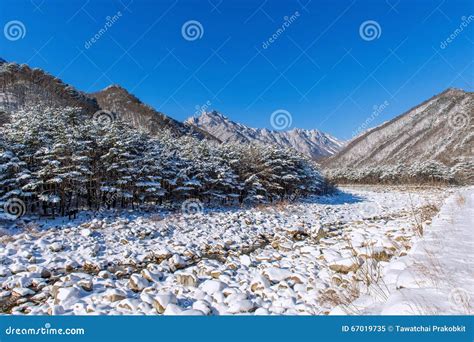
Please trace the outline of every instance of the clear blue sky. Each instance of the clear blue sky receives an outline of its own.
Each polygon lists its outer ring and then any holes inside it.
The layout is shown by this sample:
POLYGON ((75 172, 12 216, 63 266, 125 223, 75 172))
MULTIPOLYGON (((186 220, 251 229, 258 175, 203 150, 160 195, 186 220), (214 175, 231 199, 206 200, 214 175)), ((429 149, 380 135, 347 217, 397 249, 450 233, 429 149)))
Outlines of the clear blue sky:
POLYGON ((194 114, 196 106, 211 103, 210 108, 220 111, 234 120, 255 127, 270 127, 270 116, 275 110, 284 109, 292 114, 292 127, 317 128, 346 140, 372 114, 374 105, 389 104, 369 125, 375 125, 393 117, 448 87, 456 87, 471 91, 474 87, 474 16, 474 1, 382 0, 297 1, 217 0, 202 1, 100 0, 93 1, 1 0, 0 5, 0 28, 14 20, 21 21, 26 31, 22 39, 8 40, 5 33, 0 36, 0 56, 5 59, 41 68, 86 92, 98 91, 112 83, 120 84, 145 102, 180 121, 194 114), (202 26, 202 36, 195 40, 183 39, 182 25, 189 20, 197 20, 202 26), (358 29, 367 20, 377 21, 381 33, 373 40, 363 40, 358 29), (293 16, 292 23, 265 49, 261 45, 285 23, 284 17, 293 16), (103 34, 98 33, 115 14, 117 19, 103 34), (97 33, 101 37, 87 49, 85 43, 97 33), (449 43, 442 44, 453 33, 454 39, 449 43))

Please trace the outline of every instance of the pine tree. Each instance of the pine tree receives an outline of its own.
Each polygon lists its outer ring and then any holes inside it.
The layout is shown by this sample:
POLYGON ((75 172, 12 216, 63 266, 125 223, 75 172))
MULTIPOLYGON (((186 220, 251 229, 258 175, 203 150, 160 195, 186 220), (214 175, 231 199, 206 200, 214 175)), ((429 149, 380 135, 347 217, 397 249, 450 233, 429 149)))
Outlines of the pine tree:
POLYGON ((178 203, 192 196, 215 204, 270 202, 324 191, 324 181, 313 163, 292 150, 285 150, 273 146, 221 144, 209 141, 201 141, 189 136, 177 138, 170 132, 165 130, 153 138, 136 130, 119 120, 112 121, 106 125, 96 122, 79 108, 45 108, 39 107, 14 112, 9 123, 0 128, 1 137, 0 144, 0 197, 2 201, 12 196, 24 198, 33 212, 43 215, 66 215, 81 209, 122 208, 167 202, 178 203))

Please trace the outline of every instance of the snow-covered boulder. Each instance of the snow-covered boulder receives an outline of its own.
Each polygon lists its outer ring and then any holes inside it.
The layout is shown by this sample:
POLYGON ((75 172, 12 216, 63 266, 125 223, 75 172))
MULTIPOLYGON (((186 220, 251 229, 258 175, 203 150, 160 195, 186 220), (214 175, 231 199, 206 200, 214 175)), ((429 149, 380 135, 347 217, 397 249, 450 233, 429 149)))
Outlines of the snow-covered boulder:
POLYGON ((293 274, 290 270, 281 268, 274 267, 270 267, 263 270, 263 275, 268 278, 271 282, 276 283, 277 283, 283 280, 290 278, 293 274))
POLYGON ((343 273, 355 272, 360 266, 362 262, 360 259, 353 257, 349 257, 351 258, 345 258, 337 260, 334 261, 329 264, 329 268, 334 271, 336 272, 343 273))
POLYGON ((213 294, 222 290, 227 287, 227 284, 226 284, 221 281, 215 280, 209 279, 211 280, 207 280, 200 285, 199 288, 208 294, 212 295, 213 294))
POLYGON ((128 283, 131 290, 135 291, 136 292, 142 291, 142 290, 150 285, 148 280, 138 274, 133 274, 130 278, 128 283))
POLYGON ((175 304, 177 303, 177 299, 175 295, 170 292, 156 295, 154 299, 153 305, 157 312, 161 314, 165 312, 166 309, 169 304, 175 304))

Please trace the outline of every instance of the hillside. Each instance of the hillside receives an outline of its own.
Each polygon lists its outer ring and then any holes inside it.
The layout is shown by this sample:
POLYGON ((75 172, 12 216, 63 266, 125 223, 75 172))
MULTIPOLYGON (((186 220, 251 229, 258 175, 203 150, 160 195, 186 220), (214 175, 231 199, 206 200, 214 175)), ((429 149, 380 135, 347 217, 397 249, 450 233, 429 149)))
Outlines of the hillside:
POLYGON ((157 111, 150 106, 143 103, 136 97, 120 86, 116 85, 112 85, 98 92, 89 95, 95 99, 101 108, 114 113, 119 118, 135 127, 146 131, 152 134, 159 133, 161 130, 166 129, 179 136, 186 135, 192 135, 200 139, 208 138, 215 139, 206 132, 173 119, 157 111))
POLYGON ((33 69, 24 64, 8 63, 0 58, 0 125, 9 121, 9 113, 22 109, 28 109, 38 105, 46 107, 77 107, 82 109, 91 116, 99 110, 109 111, 114 117, 122 119, 134 127, 155 135, 163 130, 168 130, 176 136, 191 135, 200 139, 206 138, 216 140, 212 136, 194 127, 189 126, 173 119, 145 104, 122 87, 114 85, 94 94, 87 94, 77 90, 72 86, 38 68, 33 69))
POLYGON ((40 69, 33 69, 24 64, 8 63, 0 59, 0 112, 2 112, 3 121, 7 121, 9 112, 24 108, 31 107, 40 104, 47 106, 66 106, 83 108, 87 112, 91 114, 100 109, 96 101, 57 78, 40 69))
POLYGON ((420 181, 471 182, 473 159, 472 149, 474 137, 473 127, 474 121, 474 93, 455 89, 449 89, 433 97, 403 114, 369 131, 350 142, 347 146, 336 155, 324 161, 323 166, 328 176, 336 182, 416 182, 420 181))

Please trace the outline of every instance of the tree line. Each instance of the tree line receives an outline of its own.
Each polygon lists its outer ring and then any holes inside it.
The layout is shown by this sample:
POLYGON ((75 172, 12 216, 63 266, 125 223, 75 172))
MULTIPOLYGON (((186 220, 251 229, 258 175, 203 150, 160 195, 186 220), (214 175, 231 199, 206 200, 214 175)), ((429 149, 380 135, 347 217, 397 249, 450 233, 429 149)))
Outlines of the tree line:
POLYGON ((313 162, 292 150, 278 148, 274 146, 222 144, 189 136, 177 137, 167 130, 151 136, 109 116, 102 120, 92 117, 79 108, 36 107, 11 112, 10 122, 0 127, 0 208, 8 206, 9 201, 19 200, 25 203, 25 212, 50 216, 63 215, 85 209, 96 210, 103 208, 134 208, 146 204, 171 205, 193 198, 222 205, 271 202, 327 192, 329 188, 313 162))

